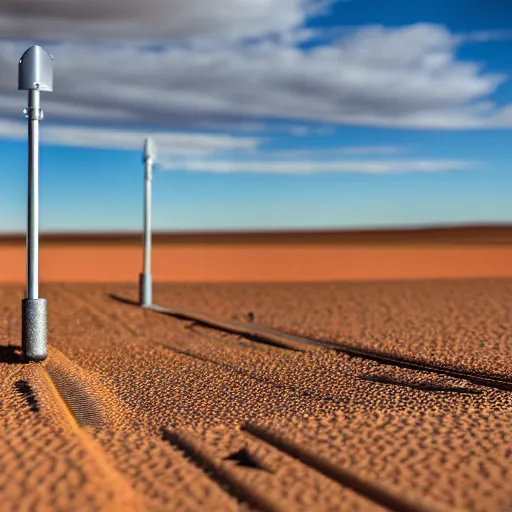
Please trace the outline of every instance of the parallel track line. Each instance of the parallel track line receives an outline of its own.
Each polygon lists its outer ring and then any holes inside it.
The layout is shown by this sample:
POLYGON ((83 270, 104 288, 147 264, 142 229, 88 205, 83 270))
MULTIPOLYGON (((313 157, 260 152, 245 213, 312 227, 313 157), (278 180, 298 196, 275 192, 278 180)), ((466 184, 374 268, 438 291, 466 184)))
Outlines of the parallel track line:
MULTIPOLYGON (((183 320, 192 321, 207 327, 242 336, 252 340, 272 344, 279 347, 299 351, 332 350, 344 353, 348 355, 378 362, 382 364, 443 375, 466 380, 475 384, 507 391, 512 391, 512 379, 508 380, 500 376, 490 376, 474 371, 465 371, 452 369, 415 360, 411 360, 403 357, 391 356, 387 354, 345 344, 328 342, 282 332, 260 324, 247 324, 239 322, 221 320, 200 313, 166 308, 158 305, 151 305, 143 308, 155 312, 183 320)), ((137 302, 118 297, 114 295, 109 296, 114 299, 134 306, 141 307, 137 302)))
POLYGON ((244 431, 307 465, 343 486, 350 488, 369 500, 388 508, 396 512, 449 512, 456 512, 453 508, 449 509, 443 505, 431 503, 426 499, 419 500, 417 496, 410 496, 404 493, 397 495, 381 484, 360 475, 353 471, 334 464, 325 458, 279 436, 267 429, 258 425, 249 423, 243 427, 244 431))
POLYGON ((187 455, 200 467, 204 469, 221 487, 240 500, 255 505, 265 512, 287 512, 291 510, 287 504, 273 499, 266 494, 258 491, 258 488, 247 483, 244 479, 239 477, 225 465, 222 460, 220 461, 206 450, 201 448, 198 444, 196 436, 184 431, 175 430, 173 431, 165 431, 164 438, 187 455))

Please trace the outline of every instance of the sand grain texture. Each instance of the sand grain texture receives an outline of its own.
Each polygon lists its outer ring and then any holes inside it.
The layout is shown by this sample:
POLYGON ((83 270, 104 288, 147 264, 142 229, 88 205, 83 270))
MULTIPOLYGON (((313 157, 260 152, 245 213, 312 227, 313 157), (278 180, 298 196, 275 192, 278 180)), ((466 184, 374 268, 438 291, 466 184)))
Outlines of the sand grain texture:
POLYGON ((49 306, 49 359, 43 364, 21 364, 18 349, 21 287, 5 287, 0 290, 0 374, 2 378, 0 460, 5 510, 65 510, 95 510, 273 510, 352 511, 418 510, 505 511, 512 507, 510 486, 512 391, 470 380, 474 373, 512 382, 510 362, 512 281, 505 279, 478 280, 276 285, 156 285, 154 302, 245 325, 261 324, 290 333, 407 358, 452 370, 452 374, 407 367, 326 348, 310 351, 273 344, 262 338, 216 329, 114 300, 111 293, 131 301, 138 295, 135 285, 43 285, 41 291, 49 306), (254 425, 295 445, 291 453, 254 429, 254 425), (326 459, 336 470, 330 474, 314 457, 326 459), (357 487, 346 475, 354 475, 366 485, 357 487), (312 460, 300 456, 300 449, 313 454, 312 460), (370 490, 383 486, 385 497, 370 490))

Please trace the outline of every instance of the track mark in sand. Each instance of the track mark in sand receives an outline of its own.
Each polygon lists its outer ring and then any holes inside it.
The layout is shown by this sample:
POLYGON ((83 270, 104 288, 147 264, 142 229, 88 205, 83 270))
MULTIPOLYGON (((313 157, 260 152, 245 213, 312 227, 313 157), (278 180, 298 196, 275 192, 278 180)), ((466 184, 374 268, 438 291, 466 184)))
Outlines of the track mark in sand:
POLYGON ((438 392, 446 392, 466 394, 482 394, 482 390, 478 389, 468 388, 453 386, 445 386, 432 383, 416 383, 380 376, 375 376, 357 376, 358 379, 386 385, 391 385, 411 388, 425 391, 438 392))
MULTIPOLYGON (((431 502, 424 499, 419 500, 417 496, 406 495, 402 492, 396 494, 389 490, 389 486, 384 486, 378 482, 373 481, 354 472, 334 464, 327 459, 288 440, 266 428, 255 424, 248 424, 243 427, 243 430, 307 465, 331 479, 344 486, 352 489, 369 500, 375 502, 396 512, 448 512, 447 508, 443 505, 431 502)), ((452 507, 449 512, 455 512, 452 507)))
POLYGON ((375 351, 368 350, 337 343, 325 342, 321 342, 329 349, 344 353, 350 356, 375 361, 381 364, 431 373, 448 376, 469 381, 475 384, 487 387, 508 391, 512 391, 512 381, 499 376, 491 376, 477 372, 457 370, 431 364, 421 361, 417 361, 385 354, 375 351))
MULTIPOLYGON (((152 435, 144 430, 133 429, 132 422, 134 418, 120 399, 104 386, 94 372, 87 371, 72 362, 56 349, 50 347, 49 359, 45 363, 48 379, 52 381, 56 393, 60 395, 62 406, 68 409, 79 432, 83 432, 82 427, 91 427, 85 432, 92 447, 123 479, 124 483, 139 500, 144 500, 145 505, 140 509, 161 510, 173 510, 174 504, 195 503, 193 497, 188 496, 188 492, 207 493, 213 488, 216 492, 216 487, 208 478, 204 479, 210 486, 199 483, 197 487, 189 486, 182 462, 172 458, 159 447, 159 443, 171 451, 171 447, 159 438, 154 439, 152 435), (130 442, 129 447, 123 445, 130 442)), ((217 508, 210 506, 209 510, 234 510, 231 503, 222 499, 226 494, 219 491, 221 497, 217 508)), ((182 510, 196 510, 196 506, 188 505, 182 510)))
POLYGON ((97 376, 85 370, 72 362, 56 349, 49 347, 49 357, 44 364, 45 369, 66 405, 80 426, 87 426, 98 428, 106 426, 115 428, 126 419, 127 412, 124 406, 117 397, 102 385, 97 376))
POLYGON ((207 473, 222 488, 237 499, 257 507, 266 512, 286 512, 292 509, 287 504, 269 497, 267 494, 259 492, 258 487, 250 484, 229 467, 229 462, 218 458, 206 447, 196 435, 191 432, 182 430, 166 430, 164 434, 164 438, 177 448, 185 453, 193 462, 207 473))
MULTIPOLYGON (((197 354, 181 349, 175 347, 167 343, 159 342, 158 345, 167 350, 170 350, 179 354, 216 366, 228 372, 241 376, 246 377, 259 383, 267 385, 279 390, 287 390, 307 398, 313 398, 319 400, 324 400, 337 403, 344 402, 343 398, 325 394, 323 393, 314 393, 310 391, 302 389, 296 386, 285 385, 275 382, 268 378, 261 377, 250 372, 232 366, 228 364, 219 362, 197 354)), ((346 373, 345 375, 351 378, 355 379, 357 376, 346 373)))
MULTIPOLYGON (((201 325, 223 331, 241 335, 251 340, 272 344, 279 347, 300 351, 331 350, 344 353, 350 356, 375 361, 381 364, 388 365, 458 378, 483 386, 512 392, 512 380, 496 375, 489 375, 473 371, 463 371, 430 364, 423 361, 412 360, 345 344, 329 342, 278 331, 272 328, 263 325, 224 321, 196 313, 166 308, 156 305, 144 308, 153 311, 180 319, 195 322, 201 325)), ((114 299, 135 306, 141 306, 136 302, 113 295, 109 296, 114 299)))
POLYGON ((342 503, 345 510, 372 512, 384 512, 383 508, 372 501, 322 474, 315 469, 272 445, 245 432, 224 427, 217 427, 206 431, 196 432, 180 428, 166 431, 165 438, 191 458, 220 485, 225 486, 226 491, 260 510, 292 510, 298 512, 308 512, 312 510, 327 512, 338 512, 342 503))
POLYGON ((60 290, 62 295, 67 295, 72 300, 89 310, 91 314, 95 316, 98 320, 104 324, 111 326, 114 331, 121 335, 126 334, 130 336, 137 336, 138 334, 135 330, 123 323, 112 319, 99 308, 81 296, 70 290, 64 285, 60 290))
MULTIPOLYGON (((143 307, 145 309, 177 318, 182 320, 191 321, 198 325, 212 328, 229 333, 242 336, 253 341, 272 345, 287 349, 302 352, 315 350, 319 347, 308 346, 298 342, 286 334, 275 331, 262 332, 261 326, 233 321, 225 321, 213 318, 200 314, 178 310, 172 310, 156 305, 143 307)), ((110 294, 109 297, 115 300, 137 307, 141 307, 139 303, 110 294)))
MULTIPOLYGON (((100 493, 102 497, 97 499, 104 502, 105 509, 132 512, 147 510, 141 497, 137 494, 124 478, 112 465, 105 452, 87 431, 83 430, 45 368, 41 365, 33 365, 25 370, 31 391, 34 395, 39 397, 38 401, 42 415, 48 423, 55 429, 54 436, 60 434, 61 442, 69 446, 66 451, 71 464, 80 464, 88 481, 92 479, 97 487, 95 493, 100 493), (80 462, 73 460, 77 457, 80 462)), ((66 476, 61 479, 61 485, 65 486, 66 476)))
MULTIPOLYGON (((282 389, 294 392, 306 398, 313 398, 319 400, 324 400, 336 403, 343 403, 345 398, 319 392, 315 392, 295 386, 278 383, 267 377, 262 377, 253 373, 213 359, 185 350, 176 347, 166 342, 157 342, 156 344, 167 350, 211 364, 237 375, 247 377, 257 382, 268 385, 276 389, 282 389)), ((448 392, 455 393, 478 395, 484 393, 480 389, 457 386, 440 385, 435 383, 418 383, 381 376, 369 375, 359 375, 354 372, 347 372, 337 371, 337 375, 342 375, 348 378, 363 380, 376 383, 401 387, 405 387, 422 391, 444 393, 448 392)), ((203 333, 195 333, 200 335, 203 333)))

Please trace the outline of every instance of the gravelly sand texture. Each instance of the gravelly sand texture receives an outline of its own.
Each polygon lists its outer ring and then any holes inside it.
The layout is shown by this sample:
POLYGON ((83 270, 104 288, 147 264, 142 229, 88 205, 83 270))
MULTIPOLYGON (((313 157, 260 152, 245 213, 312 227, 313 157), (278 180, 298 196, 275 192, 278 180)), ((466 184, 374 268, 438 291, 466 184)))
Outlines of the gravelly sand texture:
MULTIPOLYGON (((0 460, 2 496, 7 510, 70 510, 112 510, 305 510, 504 511, 512 509, 511 467, 512 457, 512 392, 452 375, 389 364, 328 349, 309 351, 288 350, 112 300, 110 292, 134 300, 138 293, 133 285, 52 285, 41 288, 49 308, 49 359, 42 364, 21 364, 18 349, 21 287, 3 287, 0 291, 0 371, 2 386, 0 460)), ((512 281, 506 280, 455 281, 313 285, 156 285, 155 303, 201 312, 226 320, 251 321, 298 334, 377 351, 456 371, 491 375, 511 384, 510 343, 512 281)))

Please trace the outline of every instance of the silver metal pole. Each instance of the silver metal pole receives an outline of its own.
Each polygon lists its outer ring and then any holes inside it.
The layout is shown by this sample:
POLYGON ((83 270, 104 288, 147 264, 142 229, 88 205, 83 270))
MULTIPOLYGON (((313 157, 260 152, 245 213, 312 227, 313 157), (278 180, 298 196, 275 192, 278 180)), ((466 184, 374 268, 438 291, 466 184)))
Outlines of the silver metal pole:
POLYGON ((41 91, 53 91, 53 70, 52 57, 43 49, 37 45, 29 48, 22 56, 19 62, 18 73, 18 89, 28 91, 28 108, 24 110, 28 121, 28 189, 26 250, 27 266, 27 297, 22 300, 22 348, 25 359, 29 361, 41 361, 47 358, 47 303, 45 298, 39 298, 39 275, 38 271, 39 263, 39 123, 43 118, 43 112, 40 107, 40 97, 41 91))
POLYGON ((151 225, 152 182, 152 171, 153 161, 149 158, 145 160, 145 182, 144 205, 144 243, 143 266, 143 272, 140 277, 140 303, 144 306, 148 306, 152 304, 152 286, 151 263, 152 238, 151 225))
POLYGON ((152 305, 152 284, 151 265, 152 235, 151 231, 152 173, 153 163, 155 162, 157 150, 155 142, 150 137, 145 140, 143 161, 145 165, 144 209, 143 216, 144 242, 143 265, 143 271, 139 276, 139 297, 140 305, 144 307, 152 305))
POLYGON ((145 167, 145 187, 144 210, 144 273, 147 275, 151 275, 151 254, 152 244, 151 221, 151 210, 152 192, 151 188, 152 180, 152 166, 153 164, 151 160, 147 160, 145 167))
POLYGON ((30 90, 28 96, 28 142, 29 146, 28 163, 28 209, 27 232, 27 298, 32 299, 37 299, 39 294, 38 284, 39 284, 38 272, 39 254, 39 130, 40 108, 40 91, 36 90, 30 90))
POLYGON ((43 117, 43 113, 40 107, 40 90, 29 90, 28 97, 28 107, 26 111, 28 120, 28 192, 26 245, 27 249, 27 297, 22 302, 22 344, 24 355, 28 361, 41 361, 47 358, 47 306, 46 299, 39 298, 39 278, 38 274, 39 254, 39 122, 43 117))

